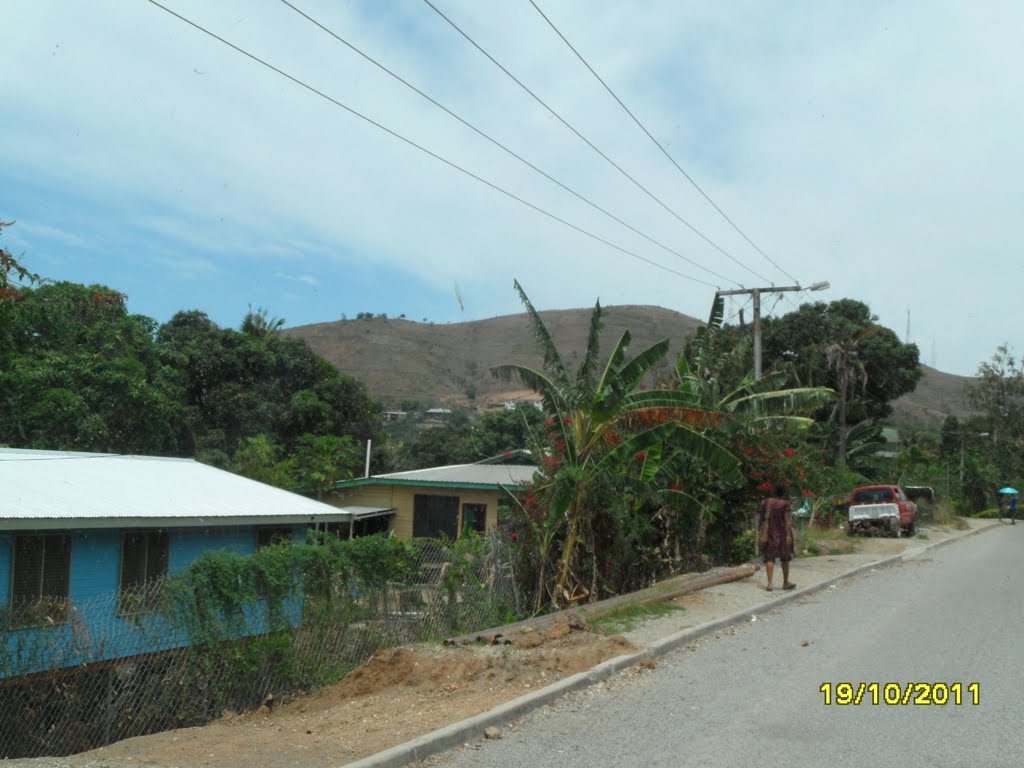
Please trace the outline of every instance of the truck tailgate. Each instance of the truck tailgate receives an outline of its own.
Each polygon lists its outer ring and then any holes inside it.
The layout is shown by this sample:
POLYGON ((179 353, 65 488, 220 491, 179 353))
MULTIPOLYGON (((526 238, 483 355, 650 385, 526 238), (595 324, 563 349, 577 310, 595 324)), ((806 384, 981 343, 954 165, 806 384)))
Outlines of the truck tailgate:
POLYGON ((899 506, 895 503, 881 503, 875 504, 854 505, 849 508, 849 515, 848 519, 852 522, 860 520, 877 520, 891 518, 899 518, 899 506))

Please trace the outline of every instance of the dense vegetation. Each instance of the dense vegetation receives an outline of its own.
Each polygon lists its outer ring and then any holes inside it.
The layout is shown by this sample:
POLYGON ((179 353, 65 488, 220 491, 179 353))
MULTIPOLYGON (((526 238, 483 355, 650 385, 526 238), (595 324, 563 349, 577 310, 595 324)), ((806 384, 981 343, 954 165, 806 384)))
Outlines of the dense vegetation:
POLYGON ((753 381, 750 328, 722 325, 719 302, 709 324, 689 339, 679 360, 666 363, 667 341, 633 355, 627 331, 605 358, 597 345, 604 316, 597 305, 584 349, 570 352, 576 368, 570 372, 539 316, 521 290, 543 367, 498 366, 493 373, 539 392, 544 412, 527 405, 481 416, 459 411, 431 424, 418 419, 392 423, 390 445, 382 428, 380 407, 359 384, 310 351, 304 342, 279 334, 283 321, 251 309, 237 330, 219 327, 200 311, 181 311, 164 324, 127 311, 126 297, 108 286, 42 282, 3 250, 0 279, 0 445, 191 456, 280 486, 322 490, 362 469, 362 444, 371 437, 378 446, 374 469, 406 469, 510 456, 527 447, 540 468, 534 486, 504 523, 520 544, 522 568, 538 607, 627 590, 672 571, 750 556, 749 518, 757 500, 774 482, 782 482, 814 512, 826 518, 835 499, 865 480, 930 485, 963 512, 995 505, 999 488, 1024 481, 1024 366, 1005 345, 982 365, 967 394, 976 414, 962 421, 950 416, 940 433, 905 433, 894 460, 879 457, 881 428, 894 400, 912 390, 920 377, 917 348, 878 323, 867 305, 850 299, 808 305, 764 323, 764 378, 753 381))
POLYGON ((380 407, 357 382, 314 354, 304 342, 279 335, 281 321, 268 318, 265 311, 249 311, 238 330, 219 327, 200 311, 181 311, 161 326, 149 317, 128 313, 126 296, 107 286, 37 281, 5 251, 0 309, 0 444, 28 448, 191 456, 284 486, 323 487, 361 468, 363 442, 380 434, 380 407))

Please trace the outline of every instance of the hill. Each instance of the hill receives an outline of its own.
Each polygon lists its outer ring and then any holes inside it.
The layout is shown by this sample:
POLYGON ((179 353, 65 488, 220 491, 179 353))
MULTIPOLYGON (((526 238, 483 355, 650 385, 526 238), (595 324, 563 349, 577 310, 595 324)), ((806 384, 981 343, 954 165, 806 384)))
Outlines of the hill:
MULTIPOLYGON (((305 325, 283 331, 306 340, 313 350, 365 384, 371 394, 393 409, 412 399, 428 406, 483 404, 528 397, 527 393, 494 379, 488 369, 500 364, 520 364, 538 368, 542 365, 529 330, 526 313, 462 323, 435 324, 383 318, 357 319, 305 325)), ((668 309, 651 306, 626 305, 605 307, 605 327, 601 338, 602 350, 607 354, 625 329, 631 331, 633 354, 667 337, 672 343, 661 372, 667 377, 687 338, 702 321, 668 309)), ((923 376, 916 391, 895 401, 893 421, 898 427, 937 430, 949 413, 962 417, 970 412, 963 395, 963 384, 970 379, 923 366, 923 376)), ((575 369, 586 342, 591 308, 544 311, 540 313, 568 367, 575 369)))
POLYGON ((948 415, 954 415, 961 419, 969 415, 972 411, 964 396, 964 384, 972 380, 971 378, 942 372, 922 364, 923 375, 914 392, 908 394, 893 402, 894 412, 892 420, 895 425, 902 428, 929 429, 937 432, 948 415))
MULTIPOLYGON (((392 407, 411 399, 437 406, 465 404, 472 400, 490 402, 524 395, 490 375, 490 367, 505 364, 520 364, 540 368, 540 362, 525 313, 463 323, 433 324, 380 318, 339 321, 301 326, 283 331, 307 341, 311 348, 347 373, 363 382, 371 394, 392 407)), ((601 350, 607 355, 626 328, 632 335, 631 352, 635 353, 667 337, 672 341, 664 368, 666 376, 681 351, 685 340, 701 323, 696 319, 674 311, 652 306, 614 306, 604 308, 604 329, 601 336, 601 350)), ((540 313, 568 368, 577 368, 589 329, 591 308, 544 311, 540 313)))

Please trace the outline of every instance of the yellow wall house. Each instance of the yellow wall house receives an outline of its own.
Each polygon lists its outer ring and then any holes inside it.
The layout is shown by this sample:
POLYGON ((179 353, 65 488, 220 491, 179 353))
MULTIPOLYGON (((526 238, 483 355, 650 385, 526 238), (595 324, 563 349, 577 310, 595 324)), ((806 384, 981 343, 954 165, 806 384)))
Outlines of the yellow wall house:
POLYGON ((463 464, 379 475, 339 482, 335 486, 337 493, 331 503, 347 510, 366 510, 367 514, 389 513, 389 528, 400 538, 407 540, 414 537, 455 538, 468 527, 482 534, 496 530, 498 522, 498 506, 509 504, 508 492, 524 492, 537 468, 531 465, 501 464, 463 464))

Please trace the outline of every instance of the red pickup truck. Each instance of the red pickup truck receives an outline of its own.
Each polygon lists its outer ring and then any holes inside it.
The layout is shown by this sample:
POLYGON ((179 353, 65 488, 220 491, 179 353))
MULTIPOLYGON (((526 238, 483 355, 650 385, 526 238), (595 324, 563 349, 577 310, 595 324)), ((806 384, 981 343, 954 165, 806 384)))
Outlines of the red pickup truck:
POLYGON ((917 505, 909 499, 901 487, 893 485, 877 485, 856 488, 851 492, 848 511, 847 533, 882 531, 893 537, 916 535, 917 530, 917 505))

